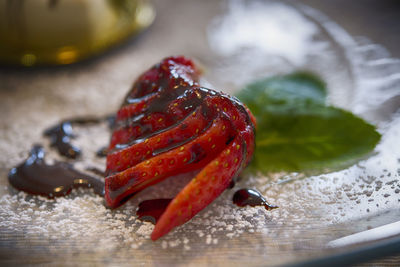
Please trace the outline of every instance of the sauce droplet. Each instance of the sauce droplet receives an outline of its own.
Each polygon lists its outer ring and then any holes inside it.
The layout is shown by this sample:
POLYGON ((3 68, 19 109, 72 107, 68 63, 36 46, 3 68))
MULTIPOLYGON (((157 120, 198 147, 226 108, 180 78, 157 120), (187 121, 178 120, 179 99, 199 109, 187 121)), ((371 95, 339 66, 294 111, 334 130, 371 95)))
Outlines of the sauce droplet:
POLYGON ((171 201, 173 199, 154 199, 150 200, 146 200, 140 203, 137 210, 136 214, 137 214, 139 220, 150 222, 154 224, 156 224, 158 220, 164 212, 171 201))
POLYGON ((96 178, 83 173, 73 168, 73 165, 66 162, 56 162, 52 165, 46 164, 44 159, 45 151, 43 147, 39 145, 35 145, 30 152, 29 157, 23 162, 9 172, 8 177, 10 184, 17 189, 31 194, 42 195, 52 198, 69 194, 73 188, 82 187, 93 188, 95 193, 102 196, 104 195, 104 182, 96 178))
POLYGON ((261 193, 256 190, 252 189, 241 189, 236 192, 235 193, 233 197, 233 203, 240 207, 249 206, 253 207, 258 206, 264 206, 266 210, 270 210, 278 208, 278 206, 272 205, 269 204, 266 200, 261 194, 261 193))

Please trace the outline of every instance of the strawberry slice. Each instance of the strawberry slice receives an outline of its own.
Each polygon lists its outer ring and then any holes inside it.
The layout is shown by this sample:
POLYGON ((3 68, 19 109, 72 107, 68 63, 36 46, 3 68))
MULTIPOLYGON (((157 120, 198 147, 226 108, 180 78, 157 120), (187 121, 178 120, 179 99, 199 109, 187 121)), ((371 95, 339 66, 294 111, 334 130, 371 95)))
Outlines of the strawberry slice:
POLYGON ((208 118, 202 113, 202 108, 198 107, 194 113, 196 115, 188 115, 183 121, 177 125, 175 125, 171 128, 165 128, 156 135, 150 137, 144 141, 140 140, 128 147, 118 151, 109 154, 107 160, 107 173, 109 174, 119 172, 124 170, 156 155, 162 152, 184 144, 197 137, 200 132, 200 129, 205 129, 209 124, 208 118))
POLYGON ((157 223, 151 236, 152 240, 156 240, 168 232, 175 227, 180 225, 191 219, 195 215, 207 206, 227 188, 232 180, 239 174, 244 165, 247 165, 250 160, 254 150, 254 127, 251 116, 248 115, 246 107, 235 100, 221 93, 218 97, 206 98, 205 102, 217 109, 221 113, 230 118, 232 125, 237 132, 235 139, 218 157, 211 162, 181 191, 168 206, 166 210, 157 223))
POLYGON ((197 69, 192 61, 181 56, 176 57, 170 57, 166 58, 146 72, 141 75, 137 80, 125 100, 125 104, 129 103, 130 101, 158 91, 168 84, 175 85, 183 83, 192 86, 198 83, 199 70, 197 69))
POLYGON ((151 236, 151 240, 156 240, 167 233, 175 227, 185 223, 207 206, 225 190, 229 185, 232 179, 238 175, 243 164, 244 151, 243 138, 237 136, 234 141, 201 171, 171 202, 156 224, 151 236))
POLYGON ((157 106, 162 108, 167 113, 144 113, 150 115, 142 115, 141 119, 136 123, 127 127, 121 127, 114 130, 109 149, 110 153, 107 158, 107 175, 117 171, 121 171, 137 163, 141 160, 154 156, 154 151, 167 147, 172 148, 172 144, 185 143, 184 136, 191 135, 185 138, 187 143, 190 137, 202 132, 212 119, 213 114, 208 107, 198 107, 207 96, 208 91, 200 88, 183 91, 181 95, 170 103, 165 107, 165 102, 162 103, 156 102, 157 106), (143 157, 142 149, 147 146, 145 157, 143 157), (160 135, 156 139, 150 138, 156 135, 160 135), (145 140, 145 144, 140 144, 145 140), (194 117, 190 114, 196 114, 194 117), (192 126, 187 129, 186 126, 192 126), (200 109, 197 111, 193 109, 200 109), (188 125, 185 120, 189 123, 188 125))
POLYGON ((117 144, 126 144, 142 135, 150 133, 169 126, 192 111, 187 107, 177 114, 169 113, 165 113, 165 120, 147 120, 149 125, 146 125, 146 118, 151 117, 156 113, 164 112, 167 105, 183 94, 194 85, 197 85, 198 75, 199 71, 194 66, 192 62, 182 57, 171 57, 162 61, 162 62, 140 76, 127 96, 123 105, 116 115, 116 122, 117 128, 113 133, 108 150, 113 150, 117 144), (164 94, 163 98, 158 97, 162 94, 164 94))
POLYGON ((191 60, 181 57, 169 57, 140 76, 127 96, 124 103, 117 114, 115 128, 112 135, 107 158, 107 176, 105 182, 105 198, 108 205, 114 208, 120 205, 131 196, 149 186, 175 175, 203 168, 195 178, 172 200, 156 225, 151 237, 155 241, 175 227, 181 225, 203 209, 223 192, 251 159, 254 149, 255 120, 248 109, 236 99, 224 94, 198 86, 198 71, 191 60))
POLYGON ((157 97, 157 96, 158 95, 155 93, 148 95, 140 99, 136 99, 136 101, 132 103, 130 103, 124 106, 117 112, 116 121, 123 121, 130 118, 138 115, 145 110, 146 110, 150 103, 157 97))
POLYGON ((213 159, 225 148, 225 144, 230 140, 233 133, 230 122, 227 118, 220 117, 214 120, 213 124, 201 135, 195 139, 184 145, 166 152, 160 154, 123 171, 107 177, 105 181, 105 196, 107 203, 110 207, 118 207, 129 196, 153 184, 157 183, 166 178, 177 174, 196 170, 204 166, 213 159))

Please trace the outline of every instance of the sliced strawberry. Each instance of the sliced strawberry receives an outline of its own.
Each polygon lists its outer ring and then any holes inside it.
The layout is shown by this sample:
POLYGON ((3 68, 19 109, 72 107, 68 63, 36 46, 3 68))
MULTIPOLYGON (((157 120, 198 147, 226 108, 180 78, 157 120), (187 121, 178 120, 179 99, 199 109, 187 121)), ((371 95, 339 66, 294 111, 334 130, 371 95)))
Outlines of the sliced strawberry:
POLYGON ((242 166, 244 155, 243 141, 241 137, 237 136, 234 141, 213 160, 194 178, 191 181, 171 202, 157 223, 151 235, 151 240, 156 240, 167 233, 173 228, 186 222, 207 206, 225 190, 229 185, 233 177, 237 176, 242 166))
POLYGON ((231 121, 238 134, 241 134, 244 139, 244 144, 246 147, 246 164, 250 163, 254 150, 255 144, 254 140, 255 128, 254 124, 252 122, 253 118, 255 120, 254 116, 251 113, 249 114, 245 106, 241 103, 235 98, 230 97, 220 92, 219 96, 205 99, 205 102, 211 106, 213 106, 220 112, 226 115, 231 121))
MULTIPOLYGON (((192 61, 180 56, 167 58, 140 76, 133 86, 129 94, 126 96, 124 104, 118 112, 116 118, 116 125, 125 125, 114 132, 110 143, 109 150, 113 149, 115 145, 127 143, 131 140, 143 134, 142 128, 124 121, 129 120, 145 112, 150 106, 157 107, 161 111, 164 105, 160 101, 156 101, 161 93, 167 89, 175 93, 169 95, 168 99, 164 99, 165 104, 175 99, 191 86, 197 84, 199 71, 197 70, 192 61)), ((148 116, 151 115, 151 111, 144 115, 148 116)))
POLYGON ((156 240, 176 226, 180 225, 191 218, 210 203, 227 188, 231 181, 250 160, 254 150, 255 119, 246 107, 235 98, 209 89, 199 87, 197 82, 199 72, 191 60, 181 57, 172 57, 166 59, 139 77, 117 115, 116 124, 111 140, 107 160, 107 171, 109 175, 105 181, 105 196, 107 204, 111 207, 117 207, 130 196, 149 186, 169 177, 178 174, 204 168, 176 197, 169 205, 157 224, 151 238, 156 240))
POLYGON ((209 95, 208 91, 201 88, 193 88, 195 89, 185 90, 179 97, 168 104, 165 115, 166 119, 161 118, 161 123, 159 122, 160 117, 154 116, 154 112, 147 116, 143 114, 139 122, 132 125, 116 129, 113 133, 109 148, 110 153, 107 158, 107 173, 110 174, 115 172, 124 170, 154 155, 154 151, 159 149, 168 147, 173 148, 173 145, 188 142, 195 136, 203 131, 205 126, 209 124, 215 114, 209 106, 204 101, 209 95), (116 151, 114 149, 117 144, 120 145, 116 151), (155 135, 160 135, 156 138, 151 138, 155 135), (146 140, 145 144, 140 143, 146 140))
POLYGON ((136 125, 132 126, 124 127, 114 131, 112 135, 108 151, 112 151, 118 144, 124 144, 129 143, 129 141, 141 135, 142 133, 142 127, 139 125, 136 125))
POLYGON ((181 83, 181 82, 186 83, 189 85, 193 85, 197 84, 198 80, 199 71, 194 65, 192 61, 182 56, 178 56, 176 57, 172 57, 166 58, 156 65, 149 70, 144 73, 138 78, 133 87, 129 93, 126 98, 126 103, 128 103, 130 99, 140 98, 144 96, 152 93, 158 91, 160 87, 166 86, 170 81, 175 81, 175 85, 181 83))
POLYGON ((195 112, 191 114, 178 124, 171 128, 165 128, 156 135, 140 141, 126 148, 110 153, 107 157, 107 172, 109 174, 122 171, 139 163, 142 161, 150 158, 162 151, 167 151, 178 146, 186 143, 197 137, 209 124, 208 118, 202 113, 202 107, 198 107, 195 112))
POLYGON ((219 112, 229 118, 236 132, 235 140, 229 145, 227 149, 205 167, 175 198, 170 204, 159 220, 151 236, 152 240, 156 240, 168 232, 175 227, 184 223, 190 219, 209 204, 227 188, 232 180, 239 174, 243 166, 248 164, 254 151, 254 126, 251 118, 247 112, 246 108, 239 102, 222 93, 217 96, 204 99, 206 104, 215 108, 219 112))
POLYGON ((124 147, 136 139, 149 135, 164 128, 172 126, 175 123, 181 120, 192 112, 201 103, 205 93, 199 88, 195 90, 182 87, 175 90, 162 98, 157 98, 151 103, 151 107, 147 108, 146 112, 124 121, 116 121, 117 126, 112 135, 109 147, 110 152, 118 143, 124 147))
POLYGON ((199 137, 184 145, 166 152, 142 162, 126 170, 107 177, 105 180, 105 196, 107 203, 110 207, 118 207, 125 198, 143 189, 168 177, 181 173, 187 172, 198 169, 204 166, 213 159, 226 147, 226 143, 231 139, 233 132, 230 121, 225 118, 217 118, 209 128, 199 137))
POLYGON ((244 106, 246 111, 250 118, 255 129, 257 128, 257 124, 255 116, 251 113, 250 109, 244 104, 242 105, 244 106))
MULTIPOLYGON (((138 121, 134 121, 128 122, 128 125, 123 125, 118 128, 113 132, 109 148, 110 152, 116 145, 120 145, 120 147, 124 147, 128 145, 133 141, 138 138, 145 136, 157 131, 161 130, 174 124, 178 120, 183 119, 180 117, 174 117, 170 114, 162 112, 155 112, 148 115, 144 114, 138 118, 138 121)), ((191 112, 187 109, 187 113, 191 112)), ((182 114, 183 118, 186 114, 182 114)))
POLYGON ((134 99, 138 101, 131 102, 131 103, 124 106, 117 112, 116 121, 117 122, 125 120, 133 117, 138 115, 146 110, 151 102, 157 97, 157 93, 154 93, 139 99, 134 99))

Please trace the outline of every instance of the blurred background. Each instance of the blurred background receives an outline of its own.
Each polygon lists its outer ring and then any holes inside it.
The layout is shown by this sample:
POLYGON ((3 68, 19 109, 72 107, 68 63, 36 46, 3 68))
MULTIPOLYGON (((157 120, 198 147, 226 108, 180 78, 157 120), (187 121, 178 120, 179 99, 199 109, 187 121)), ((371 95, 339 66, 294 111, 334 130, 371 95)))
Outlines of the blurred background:
POLYGON ((112 46, 121 42, 127 38, 138 33, 149 26, 154 20, 154 10, 147 0, 113 0, 95 1, 73 0, 66 1, 62 0, 0 0, 0 60, 7 64, 28 66, 50 64, 70 64, 100 53, 112 46))
POLYGON ((320 10, 348 31, 352 36, 364 36, 369 38, 374 43, 378 43, 384 46, 390 51, 394 57, 400 57, 400 20, 400 1, 394 0, 360 0, 356 1, 336 0, 307 0, 306 4, 320 10))
MULTIPOLYGON (((169 1, 127 0, 113 0, 95 1, 73 0, 0 0, 0 62, 6 65, 21 65, 28 66, 48 64, 68 64, 97 55, 111 47, 124 41, 130 36, 134 36, 152 24, 156 13, 164 17, 163 10, 169 1)), ((363 0, 357 1, 335 0, 311 0, 304 3, 323 12, 354 36, 367 36, 372 42, 381 44, 389 49, 393 56, 400 57, 399 45, 400 41, 398 17, 400 17, 400 2, 393 0, 363 0)), ((300 1, 288 1, 296 3, 300 1)), ((180 9, 179 4, 176 9, 180 9)))

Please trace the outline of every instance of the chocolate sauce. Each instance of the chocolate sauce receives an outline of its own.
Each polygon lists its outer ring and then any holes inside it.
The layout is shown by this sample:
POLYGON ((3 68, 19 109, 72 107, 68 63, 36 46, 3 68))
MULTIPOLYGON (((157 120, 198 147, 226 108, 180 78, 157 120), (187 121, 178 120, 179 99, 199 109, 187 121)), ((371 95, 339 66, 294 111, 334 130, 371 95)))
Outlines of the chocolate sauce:
POLYGON ((156 224, 158 220, 164 212, 171 201, 173 199, 154 199, 150 200, 146 200, 140 203, 136 212, 136 216, 137 215, 139 220, 150 222, 154 224, 156 224))
MULTIPOLYGON (((129 141, 118 144, 114 147, 118 150, 122 149, 139 142, 156 135, 180 124, 182 119, 173 114, 168 114, 171 102, 178 99, 182 99, 183 101, 179 103, 179 109, 183 111, 188 117, 197 107, 201 106, 203 115, 207 120, 212 121, 212 117, 213 115, 209 108, 202 102, 207 95, 214 95, 213 91, 205 88, 197 87, 195 89, 184 83, 177 85, 176 89, 165 91, 163 87, 167 86, 167 80, 161 82, 160 88, 157 97, 153 98, 150 103, 148 103, 146 108, 139 114, 127 119, 116 121, 114 130, 125 129, 136 127, 140 127, 140 136, 135 136, 133 135, 129 141), (143 123, 143 119, 155 113, 160 113, 167 114, 171 121, 165 129, 154 130, 149 123, 143 123)), ((136 101, 129 95, 125 100, 125 105, 136 101)), ((191 139, 186 140, 188 143, 191 139)), ((206 130, 207 128, 201 130, 206 130)))
POLYGON ((66 162, 56 162, 52 165, 46 164, 44 159, 45 153, 43 147, 39 145, 35 145, 30 152, 29 157, 23 162, 9 172, 8 177, 10 184, 19 190, 21 190, 31 194, 42 195, 52 198, 69 194, 73 188, 84 187, 89 188, 93 188, 95 193, 102 196, 104 195, 104 182, 96 178, 83 173, 73 168, 73 165, 66 162))
POLYGON ((96 155, 98 157, 106 157, 108 153, 108 149, 107 146, 104 146, 97 150, 96 155))
MULTIPOLYGON (((83 125, 98 124, 107 121, 110 128, 112 128, 115 120, 115 116, 106 116, 98 118, 94 117, 81 117, 65 120, 49 128, 44 131, 44 135, 50 138, 51 146, 56 148, 60 154, 68 158, 75 159, 81 156, 81 149, 71 143, 72 139, 77 138, 73 131, 73 125, 83 125)), ((103 147, 101 152, 96 153, 99 156, 103 156, 107 154, 107 152, 103 147)))
POLYGON ((233 197, 233 203, 240 207, 249 206, 253 207, 258 206, 264 206, 266 210, 270 210, 278 208, 278 206, 272 205, 269 204, 266 200, 261 194, 261 193, 256 190, 252 189, 241 189, 236 192, 235 193, 233 197))
POLYGON ((236 183, 237 182, 233 179, 232 179, 229 184, 228 186, 228 190, 229 189, 235 188, 234 187, 236 183))
POLYGON ((66 157, 74 159, 78 158, 81 154, 81 149, 75 146, 71 143, 71 139, 75 138, 72 128, 71 121, 64 121, 59 124, 52 127, 44 131, 44 135, 50 138, 51 146, 56 148, 60 154, 66 157))

